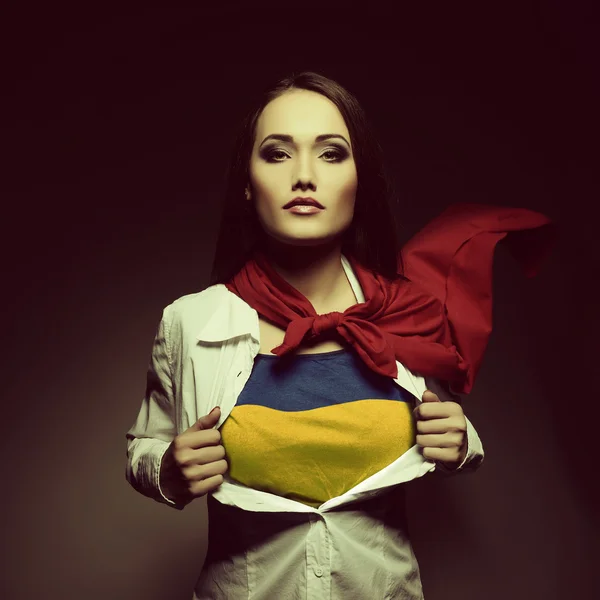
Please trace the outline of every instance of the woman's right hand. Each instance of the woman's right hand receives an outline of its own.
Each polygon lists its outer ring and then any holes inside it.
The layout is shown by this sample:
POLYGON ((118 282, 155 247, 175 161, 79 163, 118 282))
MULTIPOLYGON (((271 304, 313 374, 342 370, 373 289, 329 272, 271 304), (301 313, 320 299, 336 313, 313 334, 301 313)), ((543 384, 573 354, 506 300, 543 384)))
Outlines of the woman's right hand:
POLYGON ((220 407, 215 407, 210 413, 202 417, 183 433, 175 437, 164 454, 160 470, 160 485, 163 492, 167 497, 175 502, 181 501, 188 502, 197 497, 203 496, 219 487, 223 481, 223 475, 228 469, 228 464, 225 458, 225 450, 221 443, 221 435, 219 430, 213 428, 220 416, 220 407))

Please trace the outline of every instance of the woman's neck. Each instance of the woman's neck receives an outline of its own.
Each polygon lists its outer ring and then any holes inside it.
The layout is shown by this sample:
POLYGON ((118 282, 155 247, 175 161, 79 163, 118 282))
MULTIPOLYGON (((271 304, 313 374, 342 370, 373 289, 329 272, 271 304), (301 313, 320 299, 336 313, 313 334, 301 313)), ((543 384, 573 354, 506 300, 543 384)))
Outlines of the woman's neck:
POLYGON ((308 246, 284 244, 271 238, 266 243, 263 247, 263 251, 276 271, 291 285, 306 297, 311 303, 315 309, 328 307, 335 304, 340 291, 349 285, 341 262, 341 243, 337 241, 316 246, 308 246))

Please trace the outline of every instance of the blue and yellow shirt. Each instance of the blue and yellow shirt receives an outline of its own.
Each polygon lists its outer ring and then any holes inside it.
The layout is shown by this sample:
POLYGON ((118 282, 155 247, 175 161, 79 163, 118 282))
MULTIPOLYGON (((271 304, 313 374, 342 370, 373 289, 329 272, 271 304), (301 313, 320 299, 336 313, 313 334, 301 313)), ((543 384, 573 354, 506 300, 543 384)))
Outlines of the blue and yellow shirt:
POLYGON ((415 444, 415 428, 413 418, 414 397, 387 377, 379 375, 368 368, 352 348, 330 352, 311 354, 295 354, 280 358, 274 355, 257 354, 252 371, 231 412, 221 427, 222 442, 226 451, 230 477, 249 487, 266 491, 316 507, 328 500, 337 497, 394 461, 415 444))

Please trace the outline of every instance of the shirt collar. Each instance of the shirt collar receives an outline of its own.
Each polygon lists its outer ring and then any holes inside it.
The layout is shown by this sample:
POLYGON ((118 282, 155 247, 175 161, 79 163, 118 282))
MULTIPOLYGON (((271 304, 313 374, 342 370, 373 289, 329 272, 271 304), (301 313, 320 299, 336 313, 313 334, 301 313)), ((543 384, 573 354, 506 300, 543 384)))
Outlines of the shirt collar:
MULTIPOLYGON (((259 342, 258 313, 240 297, 230 291, 222 284, 218 284, 214 287, 223 287, 224 296, 216 295, 216 306, 212 316, 197 335, 197 340, 212 342, 222 341, 246 334, 249 334, 259 342)), ((343 268, 358 302, 363 303, 365 299, 359 282, 347 258, 342 253, 341 260, 343 268)))

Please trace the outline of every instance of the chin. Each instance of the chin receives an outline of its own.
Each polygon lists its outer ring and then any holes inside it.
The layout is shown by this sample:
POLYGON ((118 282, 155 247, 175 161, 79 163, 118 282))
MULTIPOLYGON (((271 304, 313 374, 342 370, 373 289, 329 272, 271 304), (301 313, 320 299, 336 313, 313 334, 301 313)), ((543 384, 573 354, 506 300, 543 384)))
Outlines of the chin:
POLYGON ((300 247, 316 247, 330 245, 342 242, 342 232, 324 237, 314 238, 316 237, 298 237, 277 235, 279 236, 270 235, 271 240, 277 244, 281 244, 289 246, 300 247))

